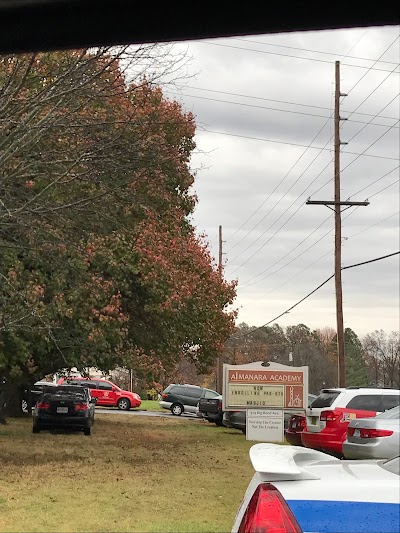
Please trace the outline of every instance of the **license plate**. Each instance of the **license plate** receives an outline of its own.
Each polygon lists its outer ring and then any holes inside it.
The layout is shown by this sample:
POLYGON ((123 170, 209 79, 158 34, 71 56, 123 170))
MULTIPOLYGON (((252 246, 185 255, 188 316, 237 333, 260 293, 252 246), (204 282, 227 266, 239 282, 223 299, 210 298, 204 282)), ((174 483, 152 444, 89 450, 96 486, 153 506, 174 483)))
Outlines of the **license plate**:
POLYGON ((68 413, 68 407, 57 407, 57 413, 64 414, 68 413))
POLYGON ((312 425, 316 425, 318 420, 318 417, 313 417, 311 418, 312 424, 312 425))
POLYGON ((360 431, 359 429, 355 429, 354 432, 353 436, 356 437, 360 437, 360 431))

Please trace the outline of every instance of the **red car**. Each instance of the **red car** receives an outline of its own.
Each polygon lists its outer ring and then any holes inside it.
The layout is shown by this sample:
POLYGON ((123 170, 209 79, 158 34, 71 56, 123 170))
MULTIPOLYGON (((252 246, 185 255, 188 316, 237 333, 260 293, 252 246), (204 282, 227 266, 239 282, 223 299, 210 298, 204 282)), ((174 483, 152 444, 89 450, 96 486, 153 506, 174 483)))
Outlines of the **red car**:
POLYGON ((96 405, 113 407, 117 407, 122 410, 127 410, 141 406, 141 399, 138 394, 128 391, 123 390, 111 382, 105 379, 98 379, 79 377, 65 377, 58 380, 58 385, 65 384, 78 385, 87 386, 90 390, 91 396, 97 399, 96 405))
POLYGON ((306 417, 300 414, 294 414, 290 417, 288 427, 285 431, 285 437, 289 444, 296 446, 302 446, 301 437, 301 433, 306 426, 306 417))
POLYGON ((346 437, 347 426, 352 419, 374 417, 379 413, 399 405, 400 393, 398 389, 349 387, 345 389, 336 388, 332 389, 323 389, 318 397, 306 411, 306 426, 300 434, 303 446, 325 452, 338 457, 343 457, 342 445, 346 437))

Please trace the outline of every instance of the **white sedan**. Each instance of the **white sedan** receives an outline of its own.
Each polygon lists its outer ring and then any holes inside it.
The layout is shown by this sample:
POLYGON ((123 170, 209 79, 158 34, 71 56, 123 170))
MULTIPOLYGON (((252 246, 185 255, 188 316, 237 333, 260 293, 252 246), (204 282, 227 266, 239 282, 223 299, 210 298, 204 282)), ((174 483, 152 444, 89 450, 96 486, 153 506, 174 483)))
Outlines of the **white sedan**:
POLYGON ((318 451, 301 447, 272 444, 256 444, 250 450, 250 459, 256 472, 249 485, 235 519, 232 532, 237 533, 266 533, 270 532, 289 533, 399 533, 400 527, 400 457, 387 461, 365 460, 351 461, 338 459, 318 451))

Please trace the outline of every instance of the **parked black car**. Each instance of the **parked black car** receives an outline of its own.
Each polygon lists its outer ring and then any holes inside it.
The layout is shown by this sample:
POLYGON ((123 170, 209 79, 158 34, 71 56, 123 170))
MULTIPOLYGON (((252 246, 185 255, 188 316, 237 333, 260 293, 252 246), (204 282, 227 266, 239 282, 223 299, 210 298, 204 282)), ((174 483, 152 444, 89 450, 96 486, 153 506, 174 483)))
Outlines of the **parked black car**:
POLYGON ((210 422, 214 422, 218 426, 222 426, 223 417, 222 402, 222 395, 211 398, 205 397, 200 399, 197 406, 197 412, 198 416, 203 418, 210 422))
POLYGON ((31 387, 24 390, 22 399, 22 403, 21 407, 23 412, 28 412, 28 408, 29 402, 32 408, 34 408, 38 398, 42 395, 45 387, 54 387, 57 385, 52 382, 45 381, 41 380, 42 381, 38 381, 31 387))
POLYGON ((57 386, 46 388, 42 394, 38 399, 33 412, 33 424, 32 429, 33 433, 37 433, 45 429, 55 429, 57 428, 82 430, 85 435, 90 435, 92 426, 94 422, 94 416, 96 399, 91 397, 89 390, 87 387, 69 386, 57 386))

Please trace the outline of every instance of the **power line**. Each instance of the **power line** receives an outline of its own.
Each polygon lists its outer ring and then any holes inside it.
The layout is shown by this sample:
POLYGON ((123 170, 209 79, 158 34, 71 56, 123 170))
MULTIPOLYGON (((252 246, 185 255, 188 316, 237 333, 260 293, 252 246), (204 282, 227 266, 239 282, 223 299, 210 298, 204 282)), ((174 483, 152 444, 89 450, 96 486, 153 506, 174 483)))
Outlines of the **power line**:
POLYGON ((367 189, 376 183, 380 181, 389 175, 396 170, 399 169, 399 164, 398 166, 388 172, 382 176, 363 188, 355 193, 349 195, 348 199, 359 194, 367 189))
POLYGON ((379 221, 350 236, 347 238, 349 239, 359 235, 359 234, 363 233, 368 230, 386 221, 395 216, 400 214, 400 211, 397 212, 379 221))
MULTIPOLYGON (((274 263, 264 270, 243 283, 241 286, 243 288, 247 288, 256 284, 264 280, 271 275, 272 275, 278 271, 276 271, 266 277, 262 278, 256 282, 250 283, 258 277, 262 275, 272 268, 288 256, 311 237, 314 233, 324 225, 331 217, 330 215, 306 237, 292 249, 274 263)), ((304 252, 297 257, 293 258, 296 259, 301 256, 304 252)), ((288 263, 282 267, 289 266, 287 265, 291 263, 288 263)), ((316 241, 313 246, 319 242, 320 241, 316 241)), ((307 251, 310 249, 308 248, 305 250, 307 251)))
MULTIPOLYGON (((181 96, 219 103, 228 104, 257 109, 261 109, 292 114, 296 114, 306 116, 318 118, 331 119, 331 116, 321 115, 292 110, 284 109, 280 109, 272 107, 262 106, 240 102, 234 101, 230 101, 207 97, 189 94, 181 93, 168 92, 166 93, 174 97, 181 96)), ((358 120, 351 119, 347 121, 349 122, 384 127, 390 127, 390 125, 377 123, 372 123, 372 121, 367 122, 358 120)))
MULTIPOLYGON (((268 244, 272 239, 293 217, 303 206, 305 204, 301 204, 279 229, 261 246, 248 258, 244 262, 231 272, 230 276, 235 272, 241 268, 246 264, 268 244)), ((239 257, 255 244, 286 212, 296 203, 299 199, 324 171, 330 163, 328 164, 307 187, 285 211, 279 216, 277 220, 270 225, 259 237, 244 250, 240 254, 235 257, 235 259, 239 257)), ((292 185, 288 191, 283 195, 275 205, 278 205, 283 198, 289 191, 299 180, 309 167, 308 167, 292 185)), ((367 151, 370 148, 384 136, 389 130, 386 131, 386 132, 373 142, 370 146, 365 149, 363 153, 367 151)), ((362 154, 352 161, 346 166, 344 170, 353 164, 362 154)), ((331 179, 322 186, 319 190, 329 183, 330 183, 331 179)), ((260 222, 265 219, 268 214, 267 214, 260 222)), ((398 167, 395 168, 390 173, 397 169, 398 167)), ((386 175, 376 181, 384 178, 387 174, 386 175)), ((314 194, 316 194, 317 190, 314 194)))
MULTIPOLYGON (((212 130, 205 128, 204 127, 201 131, 220 135, 229 136, 240 138, 265 142, 269 142, 279 144, 301 147, 330 151, 330 148, 313 146, 310 146, 298 143, 287 142, 257 137, 243 135, 231 133, 212 130)), ((381 159, 399 161, 399 158, 395 158, 386 156, 381 156, 373 154, 361 154, 353 152, 345 151, 340 152, 344 154, 355 155, 363 155, 367 157, 371 157, 381 159)))
MULTIPOLYGON (((399 38, 400 36, 398 35, 395 39, 389 46, 373 64, 367 71, 357 82, 351 89, 347 94, 351 94, 350 93, 362 80, 374 66, 376 63, 380 61, 380 60, 386 53, 394 44, 399 38)), ((389 75, 394 72, 397 67, 398 66, 396 66, 389 75)), ((384 82, 386 79, 385 77, 385 79, 384 82)))
MULTIPOLYGON (((252 243, 244 250, 238 255, 233 259, 237 259, 239 257, 255 244, 259 240, 260 240, 271 227, 282 218, 282 217, 299 199, 307 190, 318 178, 326 169, 331 163, 331 160, 324 168, 299 196, 292 203, 271 225, 252 243)), ((299 206, 292 214, 278 229, 268 240, 259 247, 256 251, 234 270, 229 274, 231 275, 235 272, 241 268, 246 264, 266 246, 272 239, 293 217, 298 211, 304 207, 304 203, 301 203, 299 206)), ((276 205, 280 202, 280 201, 285 195, 284 194, 276 205)), ((266 215, 262 220, 266 219, 266 215)))
MULTIPOLYGON (((188 86, 186 85, 181 87, 183 88, 193 90, 197 90, 201 91, 238 97, 271 102, 302 107, 306 107, 328 111, 332 112, 329 107, 318 106, 314 105, 295 102, 284 101, 262 97, 255 96, 218 90, 200 87, 188 86)), ((376 118, 376 114, 352 111, 348 110, 343 110, 344 113, 355 114, 364 116, 368 116, 376 118)), ((379 118, 390 120, 397 120, 397 117, 382 116, 379 118)))
MULTIPOLYGON (((318 132, 311 141, 308 146, 298 158, 289 170, 283 177, 277 185, 268 196, 252 214, 234 233, 231 237, 233 237, 241 228, 245 226, 269 199, 279 187, 286 179, 311 146, 328 123, 328 120, 318 132)), ((233 246, 228 250, 228 252, 233 249, 255 229, 278 204, 275 204, 271 211, 266 215, 243 237, 233 246)), ((293 183, 291 187, 285 194, 291 189, 308 169, 313 162, 314 162, 321 152, 319 153, 300 176, 297 181, 293 183)), ((278 201, 279 203, 282 198, 278 201)))
MULTIPOLYGON (((258 298, 255 299, 255 301, 259 300, 270 294, 275 291, 279 288, 286 284, 293 279, 297 277, 310 268, 329 254, 333 252, 330 250, 324 254, 315 261, 293 276, 267 293, 258 298)), ((278 272, 303 255, 307 251, 308 251, 312 248, 319 242, 328 236, 332 232, 331 228, 329 231, 325 233, 322 237, 300 254, 288 263, 273 273, 274 274, 278 272)), ((358 208, 348 214, 344 219, 345 220, 352 216, 358 208)), ((253 284, 256 284, 264 280, 270 276, 266 276, 266 277, 253 284)), ((323 225, 321 224, 317 229, 323 225)), ((324 223, 329 219, 327 219, 323 223, 324 223)))
MULTIPOLYGON (((203 40, 200 41, 200 43, 215 46, 229 48, 246 51, 279 56, 311 61, 324 63, 332 65, 334 61, 330 61, 321 59, 305 57, 298 56, 263 50, 258 50, 236 46, 219 43, 214 43, 203 40)), ((379 68, 373 67, 368 67, 359 65, 349 64, 342 63, 342 65, 354 68, 360 68, 369 70, 373 70, 387 72, 393 72, 386 69, 379 68)))
MULTIPOLYGON (((303 273, 325 257, 333 252, 330 250, 296 274, 285 281, 267 293, 253 300, 254 301, 260 300, 275 291, 303 273)), ((297 256, 291 261, 273 273, 271 275, 276 273, 283 269, 310 249, 316 244, 328 236, 332 232, 329 230, 317 241, 303 252, 297 256)), ((383 222, 389 218, 393 217, 396 213, 386 218, 375 223, 361 231, 358 233, 361 233, 383 222)), ((397 183, 399 182, 397 181, 388 186, 376 192, 373 196, 375 196, 397 183)), ((357 207, 346 216, 345 216, 343 220, 346 220, 356 212, 359 207, 357 207)), ((266 276, 266 277, 254 283, 254 285, 257 284, 265 279, 270 276, 266 276)), ((328 220, 326 219, 317 229, 318 229, 328 220)), ((353 237, 358 234, 355 234, 347 238, 349 239, 353 237)), ((278 262, 288 255, 287 253, 286 256, 282 257, 278 262)), ((303 243, 311 234, 307 238, 302 241, 303 243)), ((270 267, 271 269, 276 263, 270 267)), ((289 252, 290 254, 294 249, 289 252)), ((245 287, 248 288, 249 286, 245 287)))
POLYGON ((381 59, 376 60, 371 58, 365 58, 356 56, 352 56, 347 54, 346 55, 335 52, 329 52, 317 50, 313 50, 304 48, 282 45, 267 43, 260 41, 246 39, 236 38, 232 38, 232 40, 237 41, 246 42, 265 45, 280 48, 290 49, 309 52, 319 54, 327 55, 331 55, 337 57, 346 57, 350 59, 354 59, 366 61, 376 62, 380 62, 388 64, 396 64, 395 62, 380 60, 381 59))
MULTIPOLYGON (((334 274, 333 274, 323 282, 321 284, 292 306, 282 313, 268 322, 250 332, 241 335, 237 338, 245 337, 267 326, 280 318, 284 315, 287 314, 301 303, 307 299, 321 288, 326 284, 333 278, 334 278, 334 274)), ((379 261, 400 254, 400 251, 362 262, 344 267, 340 270, 344 270, 357 267, 379 261)))

